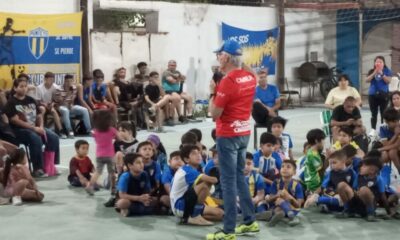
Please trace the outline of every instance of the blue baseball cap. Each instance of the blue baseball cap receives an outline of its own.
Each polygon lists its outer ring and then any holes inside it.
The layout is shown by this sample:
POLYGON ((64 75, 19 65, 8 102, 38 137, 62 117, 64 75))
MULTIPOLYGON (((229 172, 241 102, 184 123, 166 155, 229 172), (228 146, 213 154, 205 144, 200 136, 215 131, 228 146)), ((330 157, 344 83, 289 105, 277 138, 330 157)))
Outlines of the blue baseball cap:
POLYGON ((241 47, 238 42, 237 42, 233 40, 225 40, 222 45, 218 50, 214 51, 214 53, 226 52, 227 53, 236 56, 240 56, 242 55, 242 51, 241 47))

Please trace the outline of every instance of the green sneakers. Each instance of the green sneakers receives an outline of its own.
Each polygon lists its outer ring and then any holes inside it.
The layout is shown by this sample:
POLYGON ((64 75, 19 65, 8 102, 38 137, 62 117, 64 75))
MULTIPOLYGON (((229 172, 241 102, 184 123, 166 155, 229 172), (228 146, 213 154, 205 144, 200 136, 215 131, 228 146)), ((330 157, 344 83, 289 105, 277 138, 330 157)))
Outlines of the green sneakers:
POLYGON ((236 235, 232 233, 231 234, 227 234, 225 233, 221 230, 220 230, 215 233, 209 234, 207 234, 206 239, 207 240, 236 240, 236 235))
POLYGON ((260 229, 258 224, 255 220, 251 225, 241 224, 235 228, 235 234, 239 236, 244 235, 253 235, 260 232, 260 229))
POLYGON ((260 232, 260 229, 258 224, 255 220, 251 225, 241 224, 235 228, 235 233, 227 234, 220 230, 215 233, 211 234, 207 234, 206 239, 207 240, 236 240, 236 236, 249 235, 255 235, 255 234, 260 232))

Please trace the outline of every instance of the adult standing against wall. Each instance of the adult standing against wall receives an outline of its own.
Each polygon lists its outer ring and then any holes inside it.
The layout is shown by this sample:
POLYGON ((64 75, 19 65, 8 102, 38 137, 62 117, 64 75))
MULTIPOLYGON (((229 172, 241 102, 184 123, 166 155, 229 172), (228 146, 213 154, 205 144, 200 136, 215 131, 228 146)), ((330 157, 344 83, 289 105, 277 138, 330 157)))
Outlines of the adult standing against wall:
POLYGON ((388 102, 389 84, 391 80, 392 74, 391 70, 386 66, 384 56, 376 56, 374 62, 374 68, 370 70, 366 79, 366 82, 371 84, 370 85, 368 93, 369 97, 368 97, 371 114, 371 127, 372 129, 370 135, 375 135, 376 133, 375 128, 376 130, 378 110, 380 111, 381 119, 381 124, 383 121, 382 117, 385 109, 386 109, 388 102))
POLYGON ((217 150, 219 155, 220 175, 220 180, 223 192, 224 206, 224 229, 207 235, 207 240, 226 239, 236 239, 236 235, 259 232, 259 227, 255 219, 254 209, 249 191, 244 176, 245 157, 251 129, 250 119, 251 109, 254 97, 256 84, 256 77, 251 73, 245 70, 241 69, 240 56, 242 53, 240 46, 236 41, 228 40, 216 51, 218 60, 220 64, 220 70, 226 74, 217 87, 211 80, 210 87, 211 98, 210 101, 210 112, 213 118, 216 122, 217 150), (237 206, 237 196, 239 199, 244 223, 235 228, 236 224, 237 206))
POLYGON ((261 69, 258 73, 258 86, 256 87, 256 91, 253 106, 252 114, 253 118, 256 122, 256 123, 267 127, 270 132, 270 119, 278 115, 278 110, 281 105, 279 89, 275 86, 267 83, 268 74, 267 69, 261 69))

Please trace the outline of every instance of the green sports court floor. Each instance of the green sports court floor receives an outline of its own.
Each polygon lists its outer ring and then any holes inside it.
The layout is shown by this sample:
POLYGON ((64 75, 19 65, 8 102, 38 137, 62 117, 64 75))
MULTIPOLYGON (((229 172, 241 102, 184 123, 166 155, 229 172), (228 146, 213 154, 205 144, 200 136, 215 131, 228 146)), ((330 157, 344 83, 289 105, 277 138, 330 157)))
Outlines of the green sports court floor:
MULTIPOLYGON (((215 231, 215 227, 198 227, 177 225, 175 217, 148 217, 122 218, 111 208, 104 208, 103 203, 109 198, 109 193, 104 190, 98 191, 94 197, 90 197, 81 189, 70 188, 66 180, 69 160, 74 154, 73 140, 61 140, 61 167, 62 175, 57 177, 39 181, 39 188, 46 194, 43 204, 26 204, 20 207, 8 206, 0 206, 0 240, 37 239, 66 240, 77 239, 116 240, 139 239, 173 240, 204 239, 205 234, 215 231)), ((370 223, 360 219, 339 220, 330 215, 322 215, 315 211, 303 211, 301 215, 301 225, 293 228, 283 225, 279 225, 274 228, 268 228, 261 222, 261 232, 256 238, 240 237, 238 239, 282 239, 308 240, 317 239, 325 240, 332 239, 336 240, 341 239, 398 239, 400 232, 400 221, 393 220, 370 223)), ((321 126, 319 115, 322 109, 318 108, 298 108, 290 110, 281 111, 280 115, 289 119, 286 131, 291 134, 294 141, 294 153, 296 157, 300 156, 307 130, 321 126)), ((180 141, 180 136, 189 129, 195 127, 201 129, 203 133, 203 143, 209 147, 213 145, 210 133, 215 123, 205 122, 165 128, 166 132, 159 135, 168 152, 178 148, 180 141)), ((363 110, 362 115, 368 130, 370 114, 368 110, 363 110)), ((141 130, 136 137, 140 140, 145 140, 149 133, 141 130)), ((94 161, 94 150, 93 139, 87 138, 90 143, 90 156, 94 161)), ((252 151, 253 142, 251 138, 248 149, 252 151)), ((216 227, 222 227, 219 223, 216 227)))

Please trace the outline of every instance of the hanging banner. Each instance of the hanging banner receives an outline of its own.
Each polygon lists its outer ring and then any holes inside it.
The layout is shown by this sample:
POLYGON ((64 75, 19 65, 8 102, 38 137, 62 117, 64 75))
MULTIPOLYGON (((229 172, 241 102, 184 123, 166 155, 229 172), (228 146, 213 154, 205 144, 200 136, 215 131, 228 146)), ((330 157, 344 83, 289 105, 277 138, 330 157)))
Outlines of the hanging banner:
POLYGON ((261 68, 268 68, 268 75, 275 75, 275 70, 277 51, 277 42, 279 29, 278 27, 270 30, 258 31, 252 31, 239 28, 231 26, 225 23, 222 23, 222 39, 225 40, 231 39, 237 41, 242 46, 243 54, 243 62, 252 68, 256 71, 261 68))
POLYGON ((0 13, 0 89, 10 89, 12 85, 12 80, 22 73, 28 74, 31 79, 31 83, 37 85, 43 82, 45 72, 53 72, 55 75, 55 84, 62 84, 66 74, 72 74, 77 82, 80 81, 80 49, 81 33, 82 13, 47 15, 0 13))

